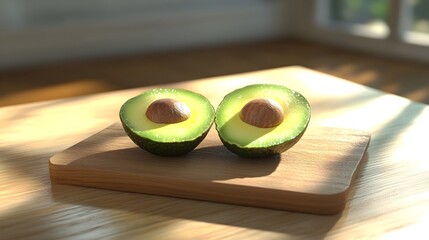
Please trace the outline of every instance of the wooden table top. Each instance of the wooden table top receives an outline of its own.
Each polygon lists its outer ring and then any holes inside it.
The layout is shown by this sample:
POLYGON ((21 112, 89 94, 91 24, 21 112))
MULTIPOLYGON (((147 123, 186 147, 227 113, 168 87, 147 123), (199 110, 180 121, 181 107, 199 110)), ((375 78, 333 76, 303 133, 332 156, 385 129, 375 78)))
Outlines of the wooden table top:
POLYGON ((429 158, 426 151, 429 132, 429 108, 425 105, 300 67, 286 67, 277 69, 177 83, 163 86, 183 88, 199 92, 208 97, 214 106, 218 105, 224 94, 236 88, 253 83, 270 83, 283 84, 302 93, 309 101, 312 107, 312 119, 310 124, 360 129, 370 131, 372 136, 365 159, 352 186, 346 208, 341 214, 326 216, 158 196, 96 189, 51 183, 48 166, 49 158, 117 121, 119 108, 125 100, 151 87, 111 92, 87 96, 0 108, 0 238, 9 239, 27 238, 32 239, 254 239, 320 238, 353 239, 366 237, 375 238, 416 238, 425 236, 429 225, 429 158))

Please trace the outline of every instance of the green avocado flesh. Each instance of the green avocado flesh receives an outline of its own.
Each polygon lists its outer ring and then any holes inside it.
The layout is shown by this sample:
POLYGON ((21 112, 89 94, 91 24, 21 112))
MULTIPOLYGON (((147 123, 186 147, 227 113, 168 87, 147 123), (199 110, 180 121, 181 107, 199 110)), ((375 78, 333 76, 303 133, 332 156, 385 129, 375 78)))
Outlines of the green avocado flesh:
POLYGON ((216 129, 221 140, 227 148, 238 155, 245 157, 262 157, 275 155, 285 151, 294 145, 301 137, 305 131, 310 120, 311 114, 310 106, 307 100, 299 93, 284 86, 271 84, 254 84, 238 89, 226 95, 218 107, 215 120, 216 129), (284 119, 280 124, 274 127, 266 128, 257 127, 244 122, 240 117, 240 111, 248 102, 259 98, 269 98, 279 103, 283 110, 284 114, 284 119))
POLYGON ((150 90, 130 99, 123 104, 120 110, 119 116, 124 129, 130 138, 140 147, 154 154, 166 156, 175 156, 187 153, 192 150, 204 139, 210 128, 214 120, 215 112, 213 107, 209 101, 202 95, 187 90, 179 89, 158 88, 150 90), (146 112, 151 103, 157 100, 166 98, 173 99, 184 103, 188 107, 191 113, 188 119, 182 122, 166 124, 153 122, 146 116, 146 112))

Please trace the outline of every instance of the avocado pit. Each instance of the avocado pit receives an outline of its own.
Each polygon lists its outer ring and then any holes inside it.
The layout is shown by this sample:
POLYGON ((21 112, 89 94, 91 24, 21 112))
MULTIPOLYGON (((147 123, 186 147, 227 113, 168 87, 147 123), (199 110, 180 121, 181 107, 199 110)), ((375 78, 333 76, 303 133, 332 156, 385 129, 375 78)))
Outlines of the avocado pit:
POLYGON ((244 105, 240 112, 240 116, 241 120, 253 126, 261 128, 269 128, 277 126, 283 122, 284 118, 284 112, 282 106, 276 101, 272 99, 268 98, 258 98, 248 102, 248 103, 244 105))
POLYGON ((163 98, 155 101, 150 104, 146 111, 146 116, 153 122, 163 124, 170 124, 182 122, 186 120, 191 116, 191 112, 188 106, 184 103, 180 101, 174 99, 168 98, 163 98))

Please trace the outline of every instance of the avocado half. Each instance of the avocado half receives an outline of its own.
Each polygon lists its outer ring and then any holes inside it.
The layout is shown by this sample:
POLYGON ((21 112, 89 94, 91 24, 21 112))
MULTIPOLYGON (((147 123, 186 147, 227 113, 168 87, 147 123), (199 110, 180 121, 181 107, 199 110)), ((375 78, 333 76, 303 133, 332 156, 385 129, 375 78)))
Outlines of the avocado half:
POLYGON ((254 84, 235 90, 224 97, 217 109, 215 120, 216 129, 221 140, 227 149, 236 154, 243 157, 267 157, 279 154, 287 150, 297 143, 304 133, 307 127, 311 117, 311 111, 309 103, 303 95, 282 85, 268 84, 254 84), (241 112, 244 106, 255 99, 270 99, 271 102, 275 102, 282 112, 284 113, 280 122, 275 127, 261 127, 255 126, 244 121, 241 116, 241 112))
MULTIPOLYGON (((180 89, 158 88, 150 90, 130 99, 123 104, 119 113, 120 120, 124 129, 127 134, 135 144, 151 153, 162 156, 176 156, 185 154, 193 150, 206 136, 212 125, 215 115, 215 111, 209 100, 202 95, 188 90, 180 89), (153 121, 148 117, 147 112, 151 104, 160 99, 166 99, 173 100, 185 105, 190 114, 187 119, 176 123, 158 123, 153 121)), ((164 113, 168 116, 168 111, 164 113)))

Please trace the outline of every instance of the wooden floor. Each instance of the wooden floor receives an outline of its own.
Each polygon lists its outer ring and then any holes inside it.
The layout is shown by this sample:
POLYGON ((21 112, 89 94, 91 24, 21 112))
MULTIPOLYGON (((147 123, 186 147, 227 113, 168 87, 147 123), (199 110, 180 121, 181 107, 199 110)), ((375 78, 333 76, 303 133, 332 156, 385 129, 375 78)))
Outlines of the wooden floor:
POLYGON ((0 71, 0 106, 4 106, 45 100, 76 96, 108 91, 208 77, 295 65, 300 65, 395 94, 420 102, 429 104, 429 64, 393 59, 312 43, 295 40, 281 40, 259 43, 252 43, 237 45, 154 54, 126 56, 104 59, 96 59, 53 64, 31 68, 0 71))

